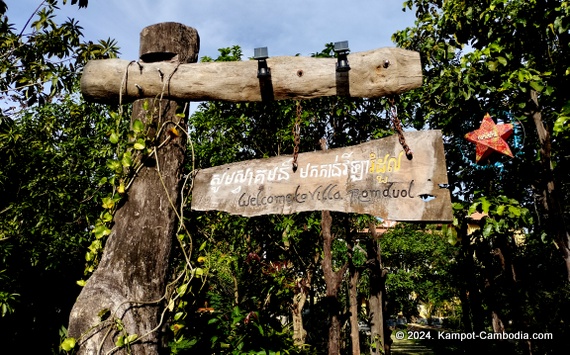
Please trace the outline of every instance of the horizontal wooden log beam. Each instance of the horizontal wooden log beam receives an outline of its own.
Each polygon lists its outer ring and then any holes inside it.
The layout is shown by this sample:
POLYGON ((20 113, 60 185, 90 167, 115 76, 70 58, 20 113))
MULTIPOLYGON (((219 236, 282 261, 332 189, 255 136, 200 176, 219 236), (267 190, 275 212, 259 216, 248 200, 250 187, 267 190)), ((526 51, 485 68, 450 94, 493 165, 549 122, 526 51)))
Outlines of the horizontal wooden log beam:
POLYGON ((266 62, 271 74, 269 78, 257 78, 258 62, 254 60, 234 62, 217 62, 182 64, 167 62, 150 63, 129 61, 118 59, 94 60, 86 64, 81 81, 81 90, 86 100, 105 102, 118 102, 121 95, 123 103, 145 97, 156 97, 162 94, 164 98, 187 101, 202 101, 219 100, 235 102, 292 99, 309 99, 333 95, 372 98, 401 93, 422 86, 422 71, 419 53, 398 48, 382 48, 374 50, 349 54, 348 59, 351 69, 347 72, 336 72, 336 58, 292 57, 288 56, 268 58, 266 62))

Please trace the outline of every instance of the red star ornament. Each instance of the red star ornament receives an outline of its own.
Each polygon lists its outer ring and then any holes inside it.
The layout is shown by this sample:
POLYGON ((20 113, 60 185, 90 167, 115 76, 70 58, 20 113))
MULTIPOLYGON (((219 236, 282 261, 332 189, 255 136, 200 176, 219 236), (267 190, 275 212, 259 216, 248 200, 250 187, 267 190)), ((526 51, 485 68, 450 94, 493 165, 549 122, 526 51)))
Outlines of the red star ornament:
POLYGON ((513 133, 513 124, 502 124, 496 125, 491 116, 487 113, 484 117, 482 122, 480 128, 465 135, 466 139, 476 144, 476 162, 483 160, 489 156, 494 151, 513 157, 513 155, 508 145, 505 140, 513 133))

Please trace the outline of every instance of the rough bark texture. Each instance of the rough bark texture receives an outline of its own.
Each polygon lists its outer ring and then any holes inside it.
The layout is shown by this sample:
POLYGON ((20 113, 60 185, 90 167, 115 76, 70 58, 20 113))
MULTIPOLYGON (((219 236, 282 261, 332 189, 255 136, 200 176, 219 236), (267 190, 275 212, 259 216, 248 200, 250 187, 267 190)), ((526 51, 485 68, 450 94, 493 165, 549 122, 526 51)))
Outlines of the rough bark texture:
POLYGON ((475 276, 477 272, 473 255, 474 251, 470 236, 467 233, 467 223, 464 217, 458 236, 462 243, 460 263, 461 276, 464 281, 460 295, 462 310, 462 320, 463 326, 466 331, 474 331, 479 332, 484 330, 484 311, 482 305, 482 298, 480 289, 475 276))
POLYGON ((381 250, 376 231, 376 226, 372 221, 369 226, 371 233, 371 238, 367 249, 369 254, 368 256, 370 272, 370 297, 369 301, 371 330, 370 355, 389 355, 391 352, 391 332, 386 325, 384 317, 385 305, 384 299, 385 291, 385 284, 387 271, 383 269, 381 258, 381 250))
MULTIPOLYGON (((351 262, 349 266, 350 281, 349 284, 349 302, 350 324, 351 334, 350 332, 352 347, 352 355, 361 355, 360 346, 359 332, 358 321, 358 292, 357 288, 360 277, 360 272, 351 262)), ((351 250, 353 249, 353 245, 351 245, 351 250)))
POLYGON ((345 270, 346 271, 348 264, 343 265, 340 269, 335 272, 333 268, 332 251, 332 243, 334 238, 331 232, 332 218, 329 211, 322 211, 322 218, 321 225, 323 241, 323 257, 322 265, 326 287, 326 302, 329 312, 329 322, 328 355, 336 355, 340 354, 341 324, 340 320, 341 312, 341 305, 338 299, 338 294, 342 281, 345 270))
POLYGON ((292 312, 293 328, 293 338, 295 346, 302 347, 305 343, 308 332, 304 329, 303 318, 303 308, 312 290, 312 277, 314 272, 313 268, 317 265, 320 259, 320 253, 314 253, 313 260, 309 265, 305 265, 304 277, 297 281, 293 298, 293 303, 291 308, 292 312))
MULTIPOLYGON (((86 65, 81 81, 82 92, 87 97, 100 101, 110 101, 117 100, 121 92, 124 100, 132 100, 143 97, 153 97, 162 93, 163 83, 158 71, 168 75, 175 72, 169 84, 169 89, 164 98, 192 101, 220 100, 237 102, 242 101, 256 101, 290 99, 310 99, 325 96, 378 97, 400 93, 422 86, 422 69, 419 53, 398 48, 382 48, 369 51, 350 54, 348 58, 352 70, 346 73, 336 73, 336 58, 276 57, 266 59, 271 72, 271 77, 264 79, 257 78, 258 62, 254 60, 234 62, 215 62, 178 65, 166 62, 137 64, 122 59, 111 59, 92 61, 86 65)), ((173 54, 166 52, 160 57, 168 59, 173 54)), ((148 53, 143 55, 143 59, 152 56, 148 53)))
POLYGON ((200 44, 198 32, 194 29, 177 23, 165 22, 146 27, 141 31, 140 38, 140 51, 139 49, 140 58, 143 62, 150 63, 169 61, 172 63, 197 63, 200 44))
POLYGON ((552 169, 551 152, 551 144, 550 135, 542 120, 542 116, 538 100, 538 93, 535 91, 531 91, 531 100, 537 109, 532 114, 532 118, 535 124, 540 144, 540 155, 541 171, 540 178, 535 187, 538 197, 537 199, 542 206, 545 218, 543 225, 553 236, 556 243, 562 254, 566 269, 568 279, 570 282, 570 236, 564 218, 564 212, 557 193, 552 169))
MULTIPOLYGON (((167 280, 171 247, 178 220, 172 205, 176 206, 180 195, 180 186, 186 139, 182 136, 172 139, 157 151, 157 155, 148 159, 128 191, 126 200, 116 213, 111 233, 107 241, 101 261, 79 296, 70 314, 69 336, 78 339, 78 354, 88 354, 107 353, 114 348, 117 336, 122 335, 115 326, 115 320, 120 318, 126 333, 146 336, 129 348, 133 354, 156 354, 160 352, 160 334, 158 330, 162 303, 157 301, 164 295, 167 280), (107 321, 101 322, 98 313, 104 309, 110 310, 111 316, 107 321)), ((199 37, 194 29, 175 23, 163 23, 145 28, 140 36, 145 43, 141 48, 155 48, 152 43, 161 43, 173 36, 178 36, 178 40, 165 42, 177 43, 178 47, 164 48, 163 50, 178 53, 178 48, 184 48, 176 58, 181 61, 196 60, 199 37)), ((178 102, 165 100, 151 102, 150 107, 156 109, 150 114, 144 111, 142 100, 134 103, 132 119, 140 119, 148 125, 158 127, 163 123, 171 120, 177 122, 185 129, 185 123, 175 116, 178 102)), ((167 136, 168 125, 156 142, 164 142, 167 136)), ((126 347, 112 353, 126 353, 126 347)), ((160 53, 151 58, 163 58, 160 53)))
POLYGON ((307 299, 307 293, 305 289, 301 286, 298 291, 296 291, 293 297, 292 311, 293 329, 293 338, 295 346, 299 347, 305 344, 307 332, 304 328, 303 323, 302 311, 305 303, 307 299))

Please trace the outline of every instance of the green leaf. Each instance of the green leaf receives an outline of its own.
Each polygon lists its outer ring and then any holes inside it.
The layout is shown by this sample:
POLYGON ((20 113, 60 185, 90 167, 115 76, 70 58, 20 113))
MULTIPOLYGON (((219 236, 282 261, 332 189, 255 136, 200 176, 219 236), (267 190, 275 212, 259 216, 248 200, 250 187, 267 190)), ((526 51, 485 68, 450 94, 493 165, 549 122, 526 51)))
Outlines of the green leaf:
POLYGON ((108 223, 112 221, 113 219, 113 215, 107 211, 103 214, 103 215, 101 219, 104 223, 108 223))
POLYGON ((121 162, 122 166, 126 168, 132 166, 133 160, 132 161, 132 156, 130 152, 125 152, 122 157, 121 162))
POLYGON ((498 206, 496 211, 497 215, 502 216, 506 207, 505 205, 500 205, 498 206))
POLYGON ((455 202, 453 203, 452 204, 452 209, 455 211, 461 211, 463 209, 463 205, 460 203, 455 202))
POLYGON ((114 121, 118 121, 120 120, 120 116, 119 116, 118 112, 111 111, 110 113, 109 111, 109 115, 114 121))
POLYGON ((480 202, 476 202, 474 203, 469 207, 468 211, 468 215, 470 215, 476 212, 477 210, 478 205, 479 207, 480 202))
POLYGON ((207 241, 204 241, 201 245, 199 249, 199 251, 201 251, 206 247, 207 243, 207 241))
POLYGON ((117 192, 120 194, 123 194, 125 191, 125 185, 123 181, 122 180, 117 188, 117 192))
POLYGON ((178 312, 174 315, 173 320, 176 321, 177 321, 186 313, 182 312, 178 312))
POLYGON ((75 348, 76 343, 76 339, 71 337, 70 338, 66 338, 60 345, 61 349, 67 352, 71 351, 74 347, 75 348))
POLYGON ((139 133, 143 131, 144 129, 144 125, 142 121, 138 119, 133 122, 133 128, 132 128, 135 133, 139 133))
POLYGON ((114 200, 110 197, 106 197, 102 199, 102 207, 105 209, 112 209, 115 205, 115 204, 114 200))
POLYGON ((117 133, 116 132, 112 132, 109 138, 109 141, 113 144, 117 144, 119 140, 119 137, 117 133))
POLYGON ((102 248, 102 244, 101 241, 96 239, 96 240, 93 241, 89 247, 89 250, 93 252, 97 252, 102 248))
POLYGON ((567 124, 570 119, 570 116, 564 115, 560 115, 555 122, 553 128, 553 132, 555 136, 559 135, 560 134, 565 132, 563 131, 570 131, 570 126, 567 124))
POLYGON ((188 285, 186 284, 184 284, 179 287, 178 287, 177 291, 180 296, 182 296, 186 293, 188 285))
POLYGON ((121 331, 124 329, 124 325, 121 319, 115 318, 115 324, 118 330, 121 331))
POLYGON ((134 143, 133 148, 137 150, 141 150, 145 149, 145 144, 143 140, 136 140, 138 141, 134 143))
POLYGON ((487 213, 489 212, 489 207, 490 209, 491 204, 486 198, 482 198, 481 200, 481 204, 482 212, 487 213))
POLYGON ((521 209, 519 207, 513 206, 509 206, 508 208, 509 212, 513 214, 514 216, 519 217, 521 214, 521 209))
POLYGON ((138 334, 130 334, 132 335, 128 335, 125 340, 125 344, 130 344, 137 340, 138 338, 138 334))
POLYGON ((113 159, 111 159, 107 161, 106 166, 111 170, 115 172, 120 172, 122 171, 122 167, 121 163, 117 160, 113 159))
POLYGON ((491 223, 487 223, 484 227, 482 233, 484 237, 489 237, 491 234, 493 228, 493 224, 491 223))
POLYGON ((98 225, 93 229, 92 233, 94 233, 96 239, 99 239, 110 234, 111 230, 104 225, 98 225))
POLYGON ((544 89, 544 86, 538 82, 536 81, 531 81, 529 84, 535 91, 540 92, 544 89))
POLYGON ((517 72, 517 73, 519 81, 522 82, 526 81, 531 76, 528 70, 522 69, 517 72))
POLYGON ((115 344, 118 347, 123 347, 125 343, 124 342, 124 336, 119 336, 116 341, 115 344))

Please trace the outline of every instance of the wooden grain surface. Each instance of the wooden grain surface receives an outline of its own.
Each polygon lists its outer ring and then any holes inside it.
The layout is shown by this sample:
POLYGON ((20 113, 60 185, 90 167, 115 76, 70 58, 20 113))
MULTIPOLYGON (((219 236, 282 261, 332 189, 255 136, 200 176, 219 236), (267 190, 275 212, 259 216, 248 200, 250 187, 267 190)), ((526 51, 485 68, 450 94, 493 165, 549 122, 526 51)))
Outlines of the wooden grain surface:
POLYGON ((304 211, 325 210, 369 214, 393 221, 452 221, 452 213, 449 189, 445 188, 447 178, 441 131, 423 131, 419 132, 406 132, 406 140, 415 153, 413 159, 408 161, 396 136, 372 141, 355 146, 300 154, 298 158, 299 168, 293 173, 291 155, 241 162, 200 170, 195 177, 192 201, 192 210, 218 210, 246 216, 253 216, 269 214, 290 214, 304 211))
POLYGON ((345 73, 336 73, 336 59, 330 58, 292 57, 288 56, 267 58, 267 65, 272 73, 269 79, 257 79, 258 61, 248 60, 236 62, 219 62, 180 64, 174 62, 146 63, 116 59, 96 60, 88 62, 84 69, 81 81, 81 90, 85 98, 92 101, 117 102, 121 92, 123 102, 145 97, 155 97, 164 93, 164 98, 189 101, 223 100, 232 102, 293 99, 308 99, 333 95, 374 98, 403 92, 422 86, 422 73, 419 53, 398 48, 383 48, 364 52, 359 52, 347 55, 352 70, 345 73))

